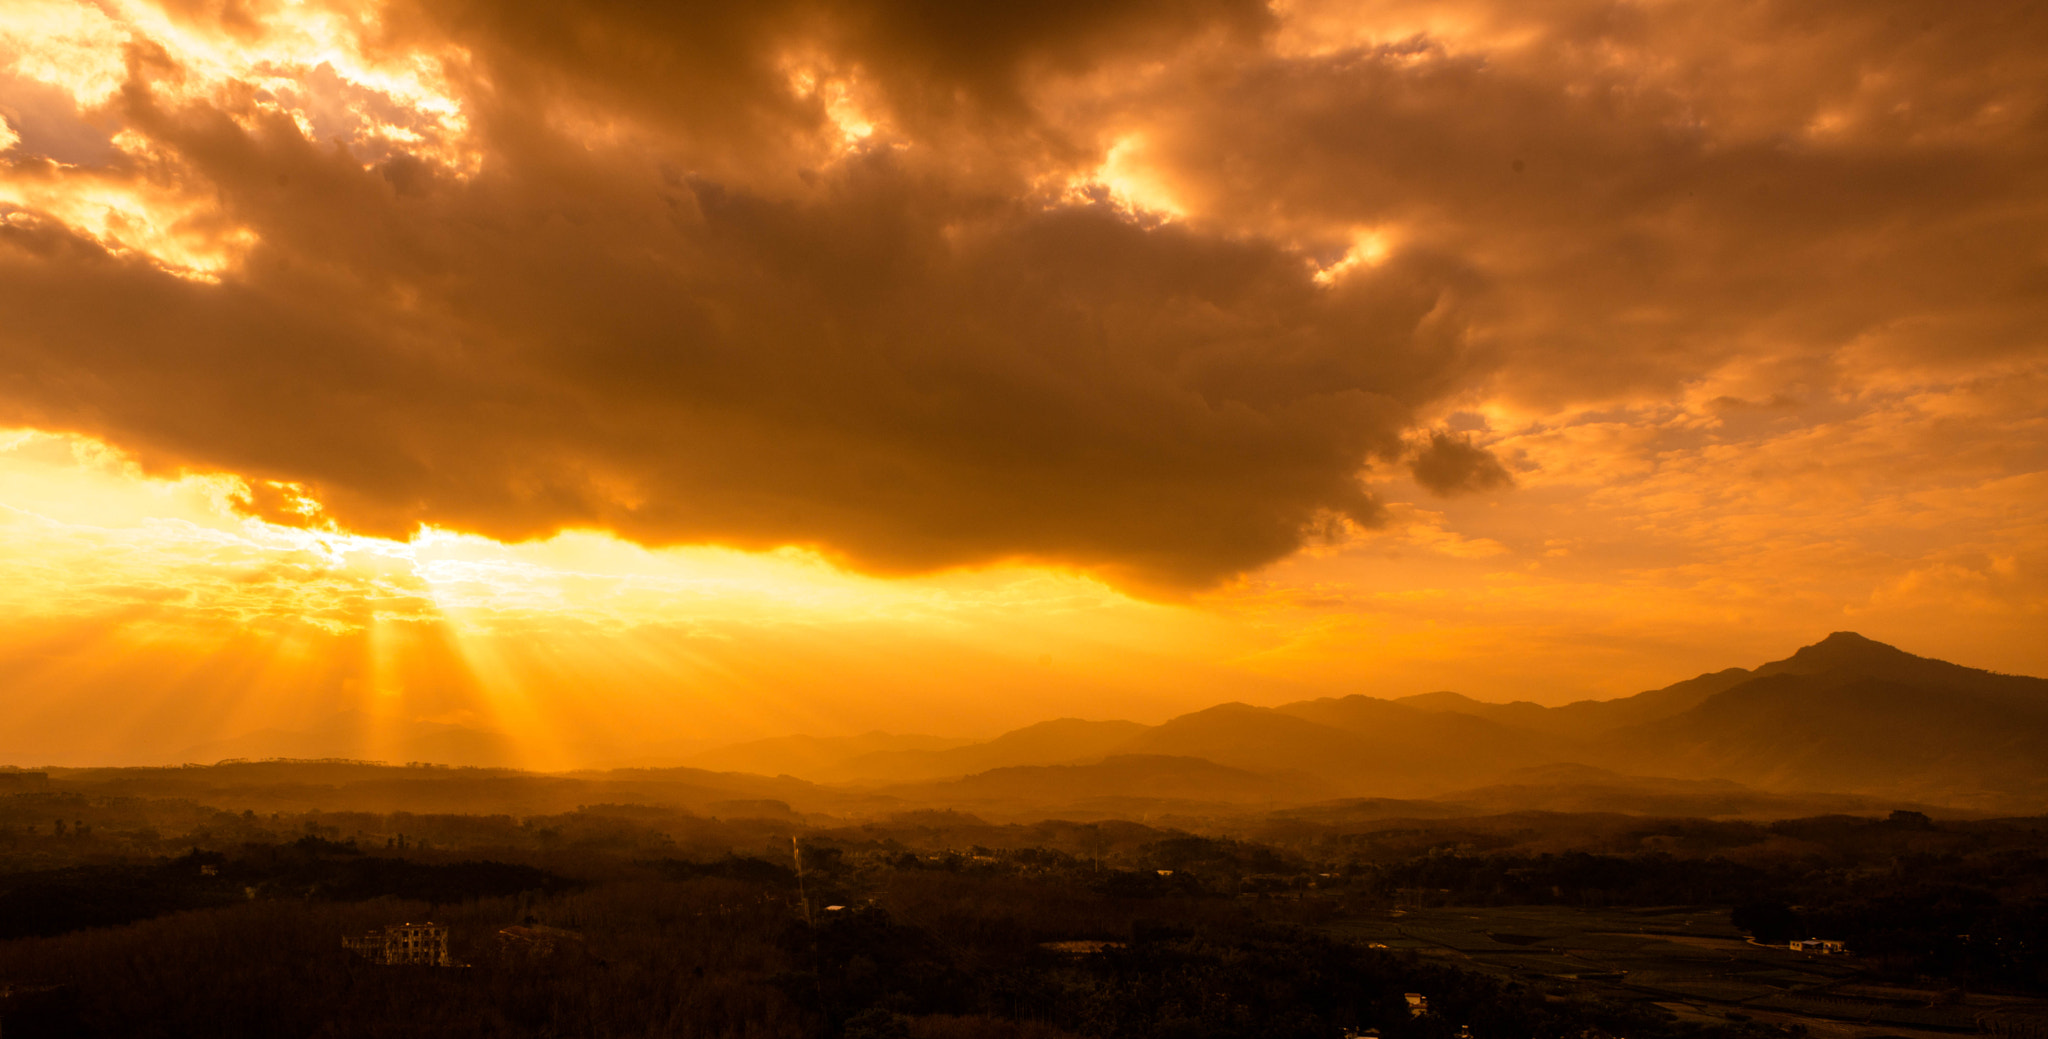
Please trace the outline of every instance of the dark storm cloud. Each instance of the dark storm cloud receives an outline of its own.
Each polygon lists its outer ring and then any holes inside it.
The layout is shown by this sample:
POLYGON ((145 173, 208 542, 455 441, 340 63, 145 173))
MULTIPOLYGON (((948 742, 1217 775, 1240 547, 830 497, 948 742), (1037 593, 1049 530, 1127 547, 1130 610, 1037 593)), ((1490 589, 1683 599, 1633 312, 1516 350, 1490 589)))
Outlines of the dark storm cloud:
MULTIPOLYGON (((1343 293, 1318 294, 1289 254, 1139 227, 1099 209, 988 213, 945 243, 935 225, 955 208, 898 182, 899 170, 850 170, 840 196, 816 207, 741 198, 709 187, 681 189, 695 212, 682 232, 657 212, 605 215, 606 229, 472 229, 380 288, 333 285, 337 272, 287 265, 220 287, 186 284, 95 255, 55 236, 12 235, 34 261, 10 265, 5 298, 20 320, 9 339, 45 358, 16 383, 35 424, 76 423, 81 391, 116 442, 148 446, 143 456, 307 483, 333 516, 354 528, 402 535, 423 521, 517 538, 569 525, 605 527, 645 541, 820 542, 872 567, 913 569, 1014 554, 1089 562, 1155 581, 1198 581, 1287 552, 1309 514, 1328 507, 1369 522, 1373 508, 1350 474, 1370 452, 1391 453, 1419 375, 1442 369, 1455 346, 1425 327, 1437 294, 1425 283, 1393 277, 1343 293), (383 297, 439 272, 431 313, 383 297)), ((396 226, 359 230, 379 257, 425 247, 396 226)), ((321 262, 354 272, 337 227, 321 262)))
MULTIPOLYGON (((132 51, 129 84, 103 111, 155 149, 114 163, 107 175, 209 201, 206 217, 255 241, 214 285, 172 276, 141 255, 112 255, 55 217, 24 208, 0 226, 0 421, 100 435, 155 467, 229 470, 260 482, 250 507, 286 519, 300 489, 348 529, 402 536, 424 523, 516 539, 587 526, 648 543, 812 544, 868 570, 901 571, 1020 558, 1083 566, 1138 587, 1197 587, 1286 555, 1339 515, 1370 526, 1380 514, 1358 474, 1402 458, 1404 439, 1440 403, 1487 385, 1560 399, 1664 388, 1746 351, 1823 352, 1875 331, 1983 353, 2041 314, 2038 185, 2041 108, 2019 88, 2041 79, 2025 51, 2041 30, 2012 4, 1921 30, 1919 8, 1751 4, 1712 27, 1626 5, 1470 10, 1476 22, 1528 20, 1539 42, 1499 53, 1456 40, 1298 48, 1265 6, 1248 4, 501 4, 400 0, 360 23, 373 52, 442 54, 475 158, 323 137, 244 89, 184 96, 175 56, 132 51), (1185 216, 1162 222, 1088 178, 1119 139, 1185 216), (1363 228, 1387 228, 1392 251, 1370 262, 1329 266, 1363 228), (844 103, 881 128, 862 141, 833 107, 844 103)), ((1438 435, 1412 463, 1417 480, 1440 493, 1505 486, 1506 472, 1478 447, 1438 435)), ((306 74, 301 88, 336 118, 375 107, 359 89, 306 74)), ((194 8, 186 17, 241 40, 266 30, 194 8)), ((20 155, 17 177, 64 175, 20 155)))
MULTIPOLYGON (((1140 585, 1195 585, 1285 554, 1322 511, 1371 522, 1376 509, 1353 475, 1371 454, 1394 455, 1408 412, 1455 368, 1457 329, 1435 315, 1445 294, 1425 273, 1397 270, 1328 291, 1298 256, 1273 244, 1142 223, 1102 203, 1053 205, 964 183, 938 159, 874 148, 815 171, 795 194, 680 171, 690 152, 657 134, 653 146, 591 150, 500 110, 484 172, 467 182, 402 157, 367 171, 346 151, 308 141, 284 116, 161 106, 139 81, 126 98, 126 118, 224 193, 262 242, 221 285, 197 284, 108 256, 45 220, 10 224, 0 302, 10 314, 6 395, 15 422, 101 434, 157 467, 192 465, 300 485, 349 529, 403 536, 424 522, 519 539, 571 526, 604 528, 646 543, 815 544, 870 569, 903 570, 1021 557, 1086 565, 1140 585)), ((595 23, 579 34, 647 51, 685 28, 595 23)), ((250 505, 284 520, 291 496, 259 485, 250 505)), ((1017 56, 991 52, 961 75, 988 77, 1017 56)), ((620 61, 592 60, 578 75, 624 79, 620 61)), ((521 30, 538 41, 572 33, 560 26, 521 30)), ((647 81, 613 90, 662 94, 647 81)))

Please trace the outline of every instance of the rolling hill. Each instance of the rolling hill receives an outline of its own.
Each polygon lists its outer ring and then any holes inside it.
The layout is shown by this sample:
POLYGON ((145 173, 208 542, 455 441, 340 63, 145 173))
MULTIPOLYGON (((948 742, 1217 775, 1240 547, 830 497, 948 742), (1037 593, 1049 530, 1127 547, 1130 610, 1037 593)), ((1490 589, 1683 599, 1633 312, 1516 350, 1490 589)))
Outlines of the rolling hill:
POLYGON ((877 731, 849 737, 823 737, 797 735, 756 740, 714 748, 691 756, 685 762, 688 766, 714 771, 745 772, 764 775, 791 775, 810 778, 833 769, 850 760, 878 754, 933 752, 972 744, 972 740, 921 735, 900 735, 877 731))
POLYGON ((1064 717, 1009 732, 986 742, 948 748, 880 751, 852 757, 818 770, 812 778, 831 783, 898 783, 963 776, 1005 767, 1068 764, 1095 760, 1125 748, 1149 727, 1130 721, 1091 721, 1064 717))
POLYGON ((1310 803, 1334 796, 1334 786, 1303 773, 1266 773, 1233 768, 1200 758, 1124 753, 1091 764, 1004 767, 945 782, 884 788, 883 793, 913 804, 941 804, 992 816, 1064 813, 1080 817, 1151 812, 1201 810, 1224 806, 1271 806, 1310 803))

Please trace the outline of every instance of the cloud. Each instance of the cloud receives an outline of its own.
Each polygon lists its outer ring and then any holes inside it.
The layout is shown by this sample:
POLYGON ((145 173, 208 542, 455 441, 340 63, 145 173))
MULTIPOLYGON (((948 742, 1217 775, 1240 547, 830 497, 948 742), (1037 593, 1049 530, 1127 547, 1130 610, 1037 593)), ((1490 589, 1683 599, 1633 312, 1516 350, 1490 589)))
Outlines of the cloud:
MULTIPOLYGON (((1435 415, 1485 396, 1559 409, 1679 393, 1705 373, 1766 358, 1845 388, 1882 370, 2012 356, 2048 316, 2040 255, 2041 27, 2017 3, 1948 8, 1760 3, 1711 17, 1624 4, 1467 5, 1049 4, 999 11, 922 2, 543 5, 399 0, 382 4, 133 7, 124 26, 80 14, 63 62, 39 61, 24 29, 5 72, 70 91, 78 114, 39 100, 37 131, 0 159, 0 419, 107 439, 151 469, 239 473, 259 514, 404 538, 424 524, 515 540, 589 527, 647 544, 804 545, 868 572, 900 573, 1017 559, 1080 568, 1156 593, 1210 585, 1291 554, 1338 516, 1368 526, 1385 517, 1360 474, 1394 464, 1435 415), (63 121, 109 128, 112 156, 88 160, 90 135, 63 121)), ((1438 494, 1508 486, 1500 463, 1470 442, 1434 433, 1411 471, 1438 494)))
POLYGON ((1895 342, 1888 365, 1939 354, 1969 365, 2035 345, 2023 323, 2041 320, 2041 258, 2019 242, 2043 230, 2032 171, 2041 165, 2044 66, 2024 53, 2043 42, 2040 23, 2003 4, 1955 18, 1911 5, 1754 4, 1712 27, 1677 9, 1602 4, 1512 11, 1462 4, 1516 44, 1423 35, 1300 55, 1275 54, 1177 69, 1141 86, 1126 105, 1147 111, 1149 151, 1182 204, 1194 211, 1244 215, 1306 235, 1359 225, 1391 229, 1407 248, 1455 259, 1468 282, 1474 340, 1500 367, 1491 386, 1518 399, 1545 406, 1669 393, 1703 372, 1756 355, 1830 357, 1863 336, 1895 342))
POLYGON ((1427 443, 1410 460, 1410 470, 1418 484, 1439 495, 1447 496, 1513 487, 1513 478, 1487 448, 1473 444, 1468 436, 1459 436, 1445 432, 1431 433, 1427 443))

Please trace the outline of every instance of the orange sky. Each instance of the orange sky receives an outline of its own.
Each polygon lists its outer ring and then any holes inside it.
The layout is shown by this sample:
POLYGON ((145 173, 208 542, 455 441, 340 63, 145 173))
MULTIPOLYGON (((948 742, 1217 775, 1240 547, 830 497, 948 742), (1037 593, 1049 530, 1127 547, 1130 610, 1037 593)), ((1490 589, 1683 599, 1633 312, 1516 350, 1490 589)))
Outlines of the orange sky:
POLYGON ((2027 3, 1252 3, 1029 5, 1007 12, 912 0, 711 5, 8 0, 0 6, 0 762, 171 761, 229 736, 369 718, 369 753, 406 725, 455 724, 508 733, 531 765, 670 760, 703 743, 796 731, 986 734, 1060 714, 1151 721, 1220 701, 1454 689, 1486 699, 1607 697, 1778 656, 1840 628, 1974 666, 2048 675, 2048 350, 2048 19, 2027 3))

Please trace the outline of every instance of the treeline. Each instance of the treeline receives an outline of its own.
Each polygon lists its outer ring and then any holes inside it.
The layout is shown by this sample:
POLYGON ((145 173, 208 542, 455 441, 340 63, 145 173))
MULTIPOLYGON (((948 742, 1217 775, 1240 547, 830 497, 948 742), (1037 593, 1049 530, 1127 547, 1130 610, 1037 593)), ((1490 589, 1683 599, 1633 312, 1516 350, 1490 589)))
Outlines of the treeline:
POLYGON ((522 816, 438 813, 327 811, 260 812, 249 809, 226 811, 183 800, 126 796, 89 796, 71 791, 8 795, 0 791, 0 873, 144 860, 175 855, 193 847, 230 852, 246 844, 286 843, 305 835, 358 843, 365 849, 396 847, 493 858, 557 854, 579 858, 719 855, 731 847, 757 851, 779 842, 785 847, 794 826, 786 820, 706 818, 678 808, 593 804, 568 812, 522 816))
MULTIPOLYGON (((1871 876, 1809 877, 1786 885, 1772 896, 1742 904, 1732 913, 1732 921, 1761 941, 1774 943, 1812 936, 1843 941, 1866 969, 1899 979, 1940 978, 1960 986, 2048 994, 2048 899, 2001 885, 1994 873, 1979 874, 1973 884, 1944 880, 1937 874, 1954 871, 1960 863, 1946 862, 1933 875, 1917 874, 1913 864, 1903 864, 1898 872, 1871 876)), ((2048 864, 2036 859, 2026 887, 2048 875, 2048 864)))
POLYGON ((1772 871, 1719 858, 1687 859, 1659 853, 1625 856, 1573 852, 1532 856, 1504 854, 1476 855, 1439 854, 1356 872, 1353 878, 1361 887, 1389 901, 1435 904, 1612 906, 1621 905, 1724 904, 1751 902, 1780 890, 1784 881, 1772 871))
POLYGON ((1813 937, 1843 941, 1866 969, 1904 981, 1927 976, 1963 986, 2048 994, 2048 857, 2039 850, 2007 847, 1891 856, 1879 863, 1808 858, 1753 865, 1716 858, 1680 858, 1660 853, 1626 856, 1573 853, 1534 856, 1438 854, 1358 871, 1351 879, 1357 893, 1383 903, 1585 906, 1732 905, 1731 923, 1766 944, 1813 937))
MULTIPOLYGON (((854 1039, 915 1035, 926 1018, 1034 1022, 1064 1034, 1152 1039, 1339 1036, 1346 1029, 1376 1028, 1389 1039, 1449 1039, 1465 1026, 1476 1036, 1551 1039, 1618 1034, 1655 1039, 1708 1034, 1778 1036, 1774 1029, 1735 1025, 1712 1029, 1682 1024, 1651 1006, 1547 997, 1545 992, 1338 941, 1313 931, 1271 925, 1243 912, 1176 912, 1170 917, 1139 917, 1099 951, 1076 953, 1043 946, 1028 923, 984 902, 981 910, 926 900, 915 923, 873 906, 835 915, 814 930, 794 925, 784 936, 788 957, 803 968, 777 980, 793 1001, 820 1014, 829 1029, 854 1039), (1427 993, 1433 1013, 1412 1017, 1403 993, 1427 993)), ((972 884, 955 889, 957 899, 971 899, 978 893, 972 884)))
POLYGON ((363 901, 376 898, 398 898, 435 905, 535 891, 555 893, 571 882, 533 866, 487 861, 424 863, 398 857, 366 854, 351 844, 309 836, 287 844, 247 844, 233 854, 195 850, 181 856, 147 863, 82 866, 0 875, 0 939, 54 935, 84 928, 116 925, 182 911, 276 898, 363 901))
POLYGON ((41 1037, 402 1037, 732 1035, 791 1037, 817 1035, 816 1020, 789 1001, 770 979, 789 968, 777 940, 791 915, 780 902, 765 902, 747 885, 713 878, 685 883, 640 880, 542 895, 495 897, 438 906, 393 899, 352 902, 288 899, 247 902, 106 928, 0 943, 0 975, 12 992, 0 1000, 0 1033, 12 1039, 41 1037), (451 952, 464 968, 379 967, 343 949, 341 939, 395 922, 431 920, 451 928, 451 952), (542 957, 506 949, 493 938, 500 929, 525 922, 544 923, 588 936, 542 957))
POLYGON ((1904 982, 1927 977, 1966 987, 2048 994, 2048 836, 2036 824, 1952 825, 1904 811, 1884 820, 1826 816, 1756 826, 1799 852, 1745 862, 1718 855, 1472 852, 1466 845, 1440 845, 1403 860, 1325 862, 1248 841, 1181 835, 1138 845, 1120 866, 1107 867, 1061 851, 1031 848, 883 858, 893 870, 980 876, 1048 876, 1120 901, 1287 899, 1260 912, 1309 923, 1348 913, 1412 905, 1731 906, 1734 925, 1768 943, 1815 936, 1844 941, 1866 970, 1904 982))

